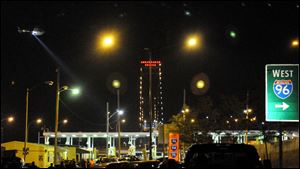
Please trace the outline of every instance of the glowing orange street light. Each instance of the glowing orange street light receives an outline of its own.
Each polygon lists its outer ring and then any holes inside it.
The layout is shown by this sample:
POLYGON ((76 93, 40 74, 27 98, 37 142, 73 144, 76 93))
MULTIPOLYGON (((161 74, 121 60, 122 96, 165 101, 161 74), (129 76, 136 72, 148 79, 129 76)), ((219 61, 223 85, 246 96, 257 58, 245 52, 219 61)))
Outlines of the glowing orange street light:
POLYGON ((8 118, 8 122, 13 122, 14 120, 14 116, 13 118, 12 116, 8 118))
POLYGON ((98 35, 96 45, 96 50, 101 53, 109 53, 113 51, 118 49, 119 45, 119 38, 120 40, 119 32, 118 32, 114 30, 110 30, 110 31, 103 32, 98 35))
POLYGON ((194 123, 195 121, 195 119, 191 119, 191 123, 194 123))
POLYGON ((297 39, 293 40, 292 39, 291 46, 292 47, 296 48, 299 47, 299 40, 297 39))
POLYGON ((125 123, 127 121, 124 119, 122 119, 122 123, 125 123))
POLYGON ((196 50, 194 49, 199 49, 201 46, 201 37, 199 35, 195 34, 191 35, 190 34, 187 38, 186 36, 185 44, 185 48, 189 50, 193 49, 196 50))
POLYGON ((69 120, 65 119, 63 120, 63 124, 65 124, 69 122, 67 121, 69 120))
POLYGON ((42 123, 42 119, 40 118, 36 120, 37 125, 38 124, 42 123))

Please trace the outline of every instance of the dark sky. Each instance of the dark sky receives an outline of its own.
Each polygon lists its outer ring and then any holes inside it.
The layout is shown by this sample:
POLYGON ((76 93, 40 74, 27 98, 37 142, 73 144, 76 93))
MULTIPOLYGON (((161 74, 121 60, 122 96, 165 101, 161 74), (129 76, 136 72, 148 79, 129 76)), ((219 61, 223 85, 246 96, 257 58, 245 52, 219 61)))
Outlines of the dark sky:
MULTIPOLYGON (((264 98, 264 76, 265 64, 276 63, 299 63, 299 50, 290 47, 291 40, 299 37, 299 3, 293 2, 252 3, 246 2, 102 2, 25 2, 1 2, 1 119, 12 113, 16 119, 15 124, 9 125, 3 122, 5 136, 4 140, 23 140, 24 136, 25 116, 25 96, 26 88, 47 80, 55 81, 56 75, 55 70, 58 64, 53 58, 31 34, 18 34, 17 27, 32 29, 36 26, 40 26, 47 32, 39 37, 45 44, 63 63, 61 75, 61 85, 80 86, 82 91, 80 97, 70 97, 68 92, 61 93, 61 98, 65 104, 60 104, 60 119, 68 117, 70 123, 62 130, 75 131, 105 131, 105 123, 106 101, 110 102, 112 112, 116 106, 116 95, 110 91, 106 84, 109 77, 114 73, 120 73, 126 81, 126 88, 121 93, 121 107, 125 108, 127 122, 124 126, 124 130, 133 131, 137 128, 138 114, 139 61, 143 58, 147 58, 147 53, 143 50, 146 46, 152 50, 153 57, 161 60, 163 65, 163 97, 166 119, 179 112, 182 105, 183 88, 187 88, 187 101, 192 107, 200 96, 193 95, 190 89, 190 85, 193 77, 202 72, 206 73, 210 80, 210 87, 206 95, 233 94, 243 98, 247 90, 254 91, 258 97, 264 98), (96 37, 101 31, 111 28, 118 30, 120 34, 120 48, 109 56, 95 52, 96 37), (201 34, 203 43, 201 50, 194 52, 185 52, 182 48, 185 35, 194 32, 201 34), (236 38, 230 38, 229 33, 233 29, 237 34, 236 38)), ((40 116, 44 118, 46 126, 54 129, 55 107, 55 87, 41 86, 30 93, 29 117, 30 121, 40 116)), ((32 126, 30 130, 31 137, 28 141, 35 141, 38 129, 32 126)))

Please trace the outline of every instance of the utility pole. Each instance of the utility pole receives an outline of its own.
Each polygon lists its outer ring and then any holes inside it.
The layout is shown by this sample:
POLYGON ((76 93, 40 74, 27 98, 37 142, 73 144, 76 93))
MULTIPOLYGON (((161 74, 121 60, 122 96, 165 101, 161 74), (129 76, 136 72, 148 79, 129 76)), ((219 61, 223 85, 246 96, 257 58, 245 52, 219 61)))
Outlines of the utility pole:
POLYGON ((282 158, 283 155, 283 153, 282 150, 283 152, 282 148, 283 150, 282 143, 282 124, 281 123, 283 122, 279 122, 279 168, 282 168, 283 160, 283 156, 282 158))
POLYGON ((28 153, 27 147, 28 137, 28 109, 29 93, 29 88, 27 88, 26 91, 26 117, 25 121, 26 119, 25 124, 25 138, 23 151, 24 157, 24 162, 26 162, 26 156, 28 153))
MULTIPOLYGON (((185 113, 186 101, 186 91, 184 88, 183 93, 183 104, 182 108, 183 112, 182 110, 183 115, 184 125, 186 122, 186 113, 185 115, 186 111, 185 113)), ((183 146, 183 154, 182 152, 183 156, 182 158, 181 156, 182 160, 184 158, 185 154, 185 146, 184 142, 182 142, 183 146)))
POLYGON ((60 82, 59 84, 60 74, 59 69, 56 69, 57 75, 57 83, 56 98, 56 110, 55 125, 55 133, 54 148, 54 167, 57 163, 57 138, 58 126, 59 110, 59 100, 60 90, 59 92, 60 88, 60 82))
POLYGON ((106 104, 107 110, 106 114, 107 112, 107 119, 106 134, 107 135, 106 142, 106 150, 107 158, 109 153, 107 152, 109 152, 108 147, 108 143, 109 135, 108 137, 109 133, 109 103, 107 102, 106 104))
POLYGON ((248 105, 249 99, 249 92, 247 89, 246 98, 246 127, 245 140, 245 144, 248 144, 248 120, 249 116, 248 118, 249 109, 248 105))
MULTIPOLYGON (((119 159, 121 156, 121 142, 120 129, 121 131, 120 126, 120 116, 121 115, 117 114, 118 131, 118 147, 119 159)), ((118 87, 117 92, 117 111, 120 111, 120 97, 119 99, 120 95, 119 97, 120 93, 120 89, 118 87)))

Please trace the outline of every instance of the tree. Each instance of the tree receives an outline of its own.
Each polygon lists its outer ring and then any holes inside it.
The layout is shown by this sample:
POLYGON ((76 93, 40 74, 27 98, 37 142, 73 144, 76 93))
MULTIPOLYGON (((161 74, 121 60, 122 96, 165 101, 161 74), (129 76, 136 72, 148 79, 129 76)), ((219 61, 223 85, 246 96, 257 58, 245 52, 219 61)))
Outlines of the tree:
POLYGON ((178 128, 178 132, 180 135, 181 141, 187 144, 195 143, 196 142, 195 138, 195 134, 198 130, 198 120, 194 117, 196 117, 193 112, 189 112, 191 113, 179 113, 175 115, 173 115, 170 121, 173 124, 178 128))

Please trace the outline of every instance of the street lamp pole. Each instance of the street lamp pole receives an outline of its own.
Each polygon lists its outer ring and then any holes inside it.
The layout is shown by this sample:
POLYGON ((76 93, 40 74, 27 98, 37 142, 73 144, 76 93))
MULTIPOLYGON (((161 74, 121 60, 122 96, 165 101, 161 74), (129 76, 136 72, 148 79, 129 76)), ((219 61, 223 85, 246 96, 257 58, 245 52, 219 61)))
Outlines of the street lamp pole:
POLYGON ((109 153, 108 146, 108 142, 109 136, 108 138, 109 130, 109 103, 108 102, 106 103, 107 109, 107 120, 106 124, 107 122, 106 131, 106 136, 107 134, 106 139, 106 152, 108 158, 108 151, 109 153))
MULTIPOLYGON (((182 106, 183 111, 181 112, 183 112, 183 116, 184 124, 186 124, 186 113, 185 115, 186 111, 185 113, 186 103, 186 91, 184 88, 183 93, 183 108, 182 106)), ((183 157, 179 156, 183 159, 185 155, 185 144, 183 141, 182 145, 183 144, 182 148, 183 146, 183 151, 182 156, 183 157)))
POLYGON ((26 162, 26 156, 28 152, 27 153, 27 149, 28 133, 28 109, 29 93, 29 88, 27 88, 26 91, 26 110, 25 114, 26 112, 25 127, 25 136, 24 147, 23 151, 24 157, 24 162, 26 162))
POLYGON ((248 144, 248 117, 249 119, 248 115, 249 111, 248 104, 249 99, 248 101, 249 97, 249 93, 247 89, 246 100, 246 129, 245 140, 245 144, 248 144))
POLYGON ((51 85, 54 83, 51 81, 46 81, 42 83, 40 83, 36 85, 31 88, 27 88, 26 91, 26 106, 25 115, 26 113, 25 117, 26 115, 25 120, 25 138, 23 151, 24 157, 24 163, 26 159, 26 155, 28 154, 27 146, 28 138, 28 112, 29 96, 29 92, 31 91, 38 86, 44 83, 45 85, 45 83, 49 85, 51 85))
MULTIPOLYGON (((118 154, 120 159, 121 153, 120 155, 121 151, 121 142, 120 129, 121 131, 120 126, 120 116, 118 113, 117 119, 118 123, 117 121, 118 125, 118 154)), ((117 110, 120 111, 119 107, 120 109, 120 97, 119 99, 120 92, 118 87, 117 92, 117 110)))
POLYGON ((59 92, 60 88, 59 80, 60 78, 60 74, 59 69, 56 69, 57 75, 57 81, 56 85, 57 83, 56 96, 56 110, 55 125, 55 132, 54 147, 54 165, 58 164, 57 163, 57 138, 58 126, 59 110, 59 102, 60 90, 59 92))

